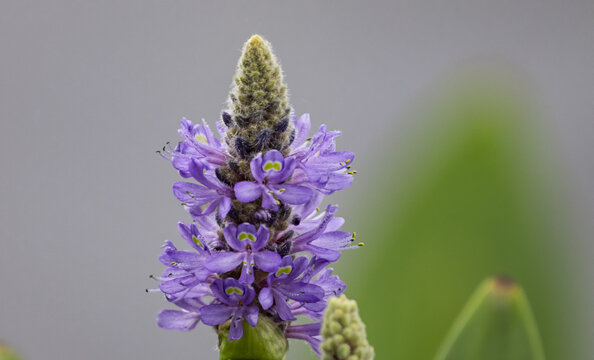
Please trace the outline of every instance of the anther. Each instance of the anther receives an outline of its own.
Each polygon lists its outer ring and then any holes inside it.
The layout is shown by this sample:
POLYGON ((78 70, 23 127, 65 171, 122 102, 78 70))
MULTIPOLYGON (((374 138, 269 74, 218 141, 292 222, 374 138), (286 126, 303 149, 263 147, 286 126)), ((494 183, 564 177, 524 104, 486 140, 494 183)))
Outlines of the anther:
POLYGON ((360 247, 365 245, 364 242, 359 242, 358 245, 360 247))

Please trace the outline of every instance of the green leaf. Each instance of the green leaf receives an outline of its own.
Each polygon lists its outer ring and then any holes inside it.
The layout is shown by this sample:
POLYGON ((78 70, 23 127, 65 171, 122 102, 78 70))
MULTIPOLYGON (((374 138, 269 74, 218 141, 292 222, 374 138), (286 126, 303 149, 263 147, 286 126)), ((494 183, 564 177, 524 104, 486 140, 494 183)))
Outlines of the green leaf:
POLYGON ((544 354, 537 327, 530 307, 524 292, 520 286, 508 278, 500 277, 485 280, 472 296, 452 327, 436 357, 436 360, 545 360, 544 354))
POLYGON ((229 323, 225 323, 219 327, 219 340, 220 360, 283 360, 288 350, 288 343, 283 333, 276 323, 266 316, 259 316, 258 322, 256 327, 252 327, 243 320, 243 335, 241 339, 230 341, 228 340, 229 328, 229 323))

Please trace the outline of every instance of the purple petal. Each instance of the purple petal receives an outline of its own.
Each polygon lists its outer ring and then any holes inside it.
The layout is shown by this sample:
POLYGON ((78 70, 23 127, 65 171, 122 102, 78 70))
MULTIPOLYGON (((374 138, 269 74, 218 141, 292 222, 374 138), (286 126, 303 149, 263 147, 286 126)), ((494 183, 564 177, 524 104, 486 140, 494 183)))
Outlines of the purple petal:
POLYGON ((223 273, 230 271, 234 269, 241 263, 245 256, 245 253, 235 252, 219 252, 211 255, 207 258, 204 264, 209 271, 223 273))
POLYGON ((216 192, 203 186, 196 184, 184 182, 176 182, 173 186, 173 191, 174 195, 179 201, 189 203, 206 203, 210 201, 216 197, 216 192))
POLYGON ((191 312, 174 310, 162 310, 157 317, 157 325, 162 328, 170 330, 176 330, 185 331, 192 330, 197 324, 200 320, 200 314, 191 312))
POLYGON ((340 173, 335 173, 330 175, 329 181, 325 184, 324 188, 330 193, 340 190, 345 189, 351 185, 353 181, 354 177, 352 175, 340 173))
POLYGON ((223 231, 224 237, 229 246, 235 250, 239 252, 245 251, 246 245, 245 243, 241 243, 237 238, 237 228, 234 224, 230 224, 225 227, 223 231))
POLYGON ((204 186, 211 189, 216 189, 216 186, 207 179, 204 174, 204 167, 200 162, 193 158, 189 165, 189 171, 193 178, 198 182, 204 186))
POLYGON ((339 259, 341 255, 339 251, 309 244, 306 248, 311 254, 320 258, 333 262, 339 259))
POLYGON ((257 182, 262 183, 264 179, 265 175, 264 171, 262 169, 262 165, 263 161, 262 159, 262 155, 261 153, 254 157, 250 163, 250 167, 252 174, 256 180, 257 182))
POLYGON ((323 299, 325 293, 323 289, 319 286, 302 282, 294 282, 296 283, 284 284, 276 287, 277 290, 287 297, 300 302, 317 302, 323 299))
POLYGON ((271 194, 267 192, 263 192, 262 195, 262 207, 266 209, 278 210, 278 206, 277 201, 271 194))
POLYGON ((242 181, 235 184, 234 189, 236 198, 241 202, 250 202, 255 200, 259 198, 262 194, 262 188, 259 184, 252 182, 246 181, 242 181))
POLYGON ((237 232, 240 233, 244 232, 252 234, 255 236, 257 233, 256 227, 252 224, 248 223, 243 223, 237 226, 237 232))
POLYGON ((228 339, 229 341, 236 340, 240 339, 242 337, 243 333, 243 321, 242 317, 237 314, 233 314, 233 318, 231 322, 228 339))
POLYGON ((269 309, 272 305, 274 301, 273 294, 272 296, 271 288, 267 287, 263 288, 262 288, 259 294, 258 299, 264 310, 269 309))
POLYGON ((281 152, 277 151, 279 150, 270 150, 264 154, 262 158, 263 162, 264 163, 270 161, 283 163, 284 158, 281 152))
POLYGON ((331 172, 336 171, 342 169, 351 164, 354 159, 354 154, 349 151, 339 151, 317 156, 310 158, 307 162, 307 167, 314 170, 318 171, 327 172, 331 172))
POLYGON ((200 253, 205 255, 208 251, 206 249, 206 242, 203 236, 199 232, 195 224, 187 224, 182 222, 178 222, 178 229, 182 238, 184 238, 188 244, 198 251, 200 253), (193 239, 195 238, 198 242, 193 239))
POLYGON ((263 225, 260 225, 257 232, 256 236, 257 238, 256 242, 252 245, 252 250, 257 251, 263 248, 267 244, 269 237, 270 233, 268 229, 263 225))
POLYGON ((250 326, 254 327, 257 325, 258 317, 258 313, 259 311, 257 306, 249 306, 244 309, 244 311, 243 316, 250 326))
POLYGON ((307 203, 313 196, 313 192, 310 188, 303 186, 297 185, 285 184, 283 185, 278 185, 279 190, 283 188, 286 190, 282 191, 279 191, 275 193, 281 201, 289 204, 296 205, 307 203))
POLYGON ((223 197, 219 205, 218 212, 219 210, 219 217, 224 220, 231 208, 232 202, 230 198, 228 197, 223 197))
POLYGON ((220 304, 215 304, 213 305, 208 305, 201 308, 200 313, 203 324, 214 326, 223 323, 229 319, 233 313, 233 308, 226 305, 220 304))
POLYGON ((275 307, 276 310, 281 319, 288 321, 292 320, 296 320, 296 319, 283 296, 275 293, 274 295, 275 307))
POLYGON ((253 255, 255 262, 256 266, 260 269, 267 272, 273 272, 277 270, 281 261, 280 255, 272 251, 267 250, 263 250, 255 253, 253 255))
POLYGON ((253 261, 252 254, 248 253, 246 253, 244 258, 243 260, 243 264, 240 277, 239 280, 240 282, 246 284, 250 284, 254 282, 254 278, 253 261))
POLYGON ((306 139, 309 133, 311 128, 311 124, 309 114, 303 114, 300 118, 293 121, 294 123, 296 133, 295 138, 291 146, 292 149, 295 149, 302 145, 306 139))
POLYGON ((277 160, 282 164, 282 169, 279 171, 272 170, 268 172, 267 176, 269 183, 277 184, 282 182, 289 178, 294 172, 296 165, 296 160, 292 157, 285 158, 283 161, 282 156, 279 151, 278 153, 281 157, 281 160, 277 160))

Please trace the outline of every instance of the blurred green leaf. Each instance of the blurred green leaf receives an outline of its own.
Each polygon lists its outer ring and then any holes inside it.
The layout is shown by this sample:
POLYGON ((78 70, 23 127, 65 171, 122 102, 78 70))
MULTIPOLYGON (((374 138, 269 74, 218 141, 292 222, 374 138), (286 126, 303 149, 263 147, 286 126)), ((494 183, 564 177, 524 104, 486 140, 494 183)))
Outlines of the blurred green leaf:
MULTIPOLYGON (((394 141, 378 141, 375 150, 377 164, 365 164, 354 186, 351 196, 359 196, 341 207, 341 215, 347 218, 345 229, 358 231, 357 237, 367 245, 355 251, 345 252, 335 270, 347 284, 350 298, 356 299, 367 326, 369 342, 373 344, 379 359, 431 359, 461 306, 479 281, 498 273, 511 274, 532 296, 534 313, 538 319, 546 354, 552 359, 579 358, 572 334, 576 331, 574 314, 569 309, 576 308, 569 286, 566 254, 561 247, 567 234, 562 203, 555 188, 545 181, 548 167, 554 173, 554 164, 535 142, 541 132, 524 103, 525 98, 511 87, 477 82, 457 88, 450 86, 437 100, 425 102, 412 130, 395 136, 394 141)), ((385 129, 379 139, 389 139, 385 129)))
POLYGON ((0 360, 22 360, 22 358, 11 348, 7 345, 3 343, 0 342, 0 360))
POLYGON ((532 314, 529 304, 521 287, 508 278, 501 277, 486 280, 481 284, 462 311, 448 334, 435 360, 541 360, 545 359, 537 327, 532 314))

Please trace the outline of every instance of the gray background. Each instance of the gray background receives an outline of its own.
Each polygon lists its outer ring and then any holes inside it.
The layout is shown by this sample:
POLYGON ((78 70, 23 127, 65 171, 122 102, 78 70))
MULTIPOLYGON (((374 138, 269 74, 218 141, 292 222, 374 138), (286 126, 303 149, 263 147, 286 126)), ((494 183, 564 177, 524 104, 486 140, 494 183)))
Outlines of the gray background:
MULTIPOLYGON (((520 70, 530 82, 547 116, 540 120, 560 161, 563 183, 575 207, 573 217, 578 236, 565 242, 572 253, 583 310, 585 328, 577 335, 593 355, 594 345, 587 342, 594 334, 593 244, 588 235, 594 233, 591 222, 594 211, 593 123, 594 65, 594 3, 590 1, 405 2, 397 1, 253 1, 171 2, 137 1, 90 2, 0 1, 0 338, 12 343, 30 359, 138 359, 187 358, 216 359, 214 334, 203 325, 187 335, 156 328, 155 315, 166 303, 160 294, 145 294, 144 289, 155 285, 147 276, 162 269, 156 258, 163 239, 177 239, 176 221, 189 219, 171 195, 170 186, 177 178, 171 166, 153 153, 168 140, 175 140, 179 118, 217 120, 224 103, 242 43, 253 33, 260 33, 272 42, 287 75, 292 104, 299 112, 310 111, 314 123, 344 130, 341 145, 356 152, 359 171, 370 176, 382 171, 374 159, 375 143, 389 141, 407 122, 401 115, 428 87, 471 58, 499 59, 520 70)), ((365 176, 348 191, 335 197, 347 217, 356 213, 351 195, 365 190, 365 176)))

